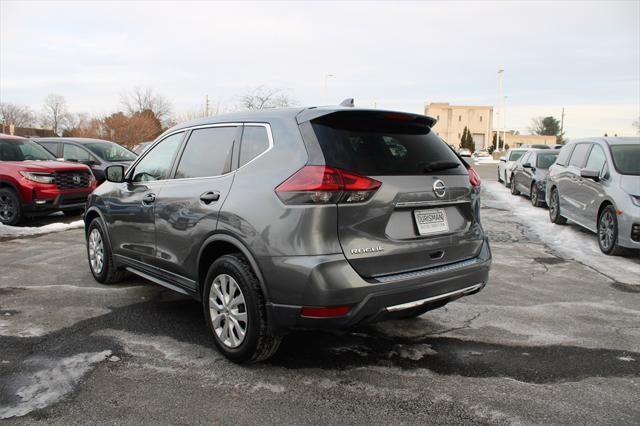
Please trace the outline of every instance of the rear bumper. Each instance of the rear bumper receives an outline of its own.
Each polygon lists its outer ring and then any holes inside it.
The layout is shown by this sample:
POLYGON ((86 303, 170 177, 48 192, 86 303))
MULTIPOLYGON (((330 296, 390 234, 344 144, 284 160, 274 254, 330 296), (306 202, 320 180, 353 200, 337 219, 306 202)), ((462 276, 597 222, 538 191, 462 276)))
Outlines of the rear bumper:
MULTIPOLYGON (((367 280, 360 277, 342 256, 342 261, 319 257, 320 262, 308 273, 308 281, 303 285, 304 289, 299 295, 300 303, 293 304, 277 303, 269 303, 269 310, 274 332, 280 333, 290 329, 326 329, 345 328, 399 317, 413 309, 426 309, 439 307, 455 299, 478 292, 486 285, 491 262, 491 254, 489 244, 486 239, 479 254, 476 258, 424 270, 367 280), (352 305, 348 314, 340 317, 322 318, 306 317, 302 316, 302 307, 328 307, 352 305)), ((305 259, 308 266, 309 259, 305 259)))

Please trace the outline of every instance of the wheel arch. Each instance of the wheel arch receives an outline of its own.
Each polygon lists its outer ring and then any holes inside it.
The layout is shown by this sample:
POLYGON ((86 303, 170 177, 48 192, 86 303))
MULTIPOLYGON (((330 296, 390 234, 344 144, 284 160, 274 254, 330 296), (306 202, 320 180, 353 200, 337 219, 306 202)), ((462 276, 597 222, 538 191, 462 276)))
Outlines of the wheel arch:
POLYGON ((613 206, 615 211, 616 208, 614 203, 609 199, 606 199, 601 202, 599 207, 598 210, 596 220, 596 229, 598 229, 598 224, 603 210, 608 206, 613 206))
POLYGON ((270 298, 261 272, 258 264, 254 256, 244 243, 234 236, 226 233, 217 233, 208 237, 204 242, 199 250, 197 262, 197 293, 199 297, 203 298, 204 282, 209 266, 218 258, 227 254, 240 252, 246 258, 257 278, 266 302, 269 302, 270 298))
POLYGON ((20 192, 16 185, 9 181, 3 179, 1 180, 0 181, 0 188, 9 188, 15 191, 20 198, 20 192))

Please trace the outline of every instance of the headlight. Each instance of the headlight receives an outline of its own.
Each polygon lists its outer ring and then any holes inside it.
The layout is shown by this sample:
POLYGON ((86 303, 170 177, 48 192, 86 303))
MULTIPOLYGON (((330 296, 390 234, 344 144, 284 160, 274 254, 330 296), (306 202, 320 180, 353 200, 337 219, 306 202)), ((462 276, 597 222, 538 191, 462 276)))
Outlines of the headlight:
POLYGON ((640 207, 640 196, 632 195, 630 195, 632 201, 635 205, 640 207))
POLYGON ((24 171, 20 171, 20 174, 27 179, 35 182, 49 184, 54 183, 55 179, 51 174, 47 173, 30 172, 24 171))

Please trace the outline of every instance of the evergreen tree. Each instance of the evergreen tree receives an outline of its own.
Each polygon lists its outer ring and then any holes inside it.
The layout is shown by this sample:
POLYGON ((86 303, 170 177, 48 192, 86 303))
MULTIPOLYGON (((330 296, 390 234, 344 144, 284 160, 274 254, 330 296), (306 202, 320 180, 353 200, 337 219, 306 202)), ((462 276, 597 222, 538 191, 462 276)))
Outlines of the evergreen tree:
POLYGON ((474 142, 471 134, 467 127, 465 126, 462 136, 460 144, 461 148, 465 148, 470 150, 473 153, 475 150, 475 144, 474 142))

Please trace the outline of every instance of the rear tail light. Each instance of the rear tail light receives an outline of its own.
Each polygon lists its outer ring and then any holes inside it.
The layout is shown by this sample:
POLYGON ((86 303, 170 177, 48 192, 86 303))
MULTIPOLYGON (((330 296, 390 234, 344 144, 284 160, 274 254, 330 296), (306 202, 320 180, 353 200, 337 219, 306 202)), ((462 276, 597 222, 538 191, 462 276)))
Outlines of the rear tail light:
POLYGON ((466 164, 467 171, 468 169, 469 180, 472 187, 480 187, 481 183, 481 182, 480 178, 478 174, 471 166, 467 165, 466 164))
POLYGON ((302 317, 314 317, 318 318, 337 317, 343 316, 349 313, 351 309, 351 306, 340 306, 338 307, 303 307, 302 312, 302 317))
POLYGON ((325 166, 304 166, 275 189, 276 193, 281 200, 288 204, 320 204, 343 203, 354 203, 368 201, 381 185, 379 181, 342 170, 325 166))

